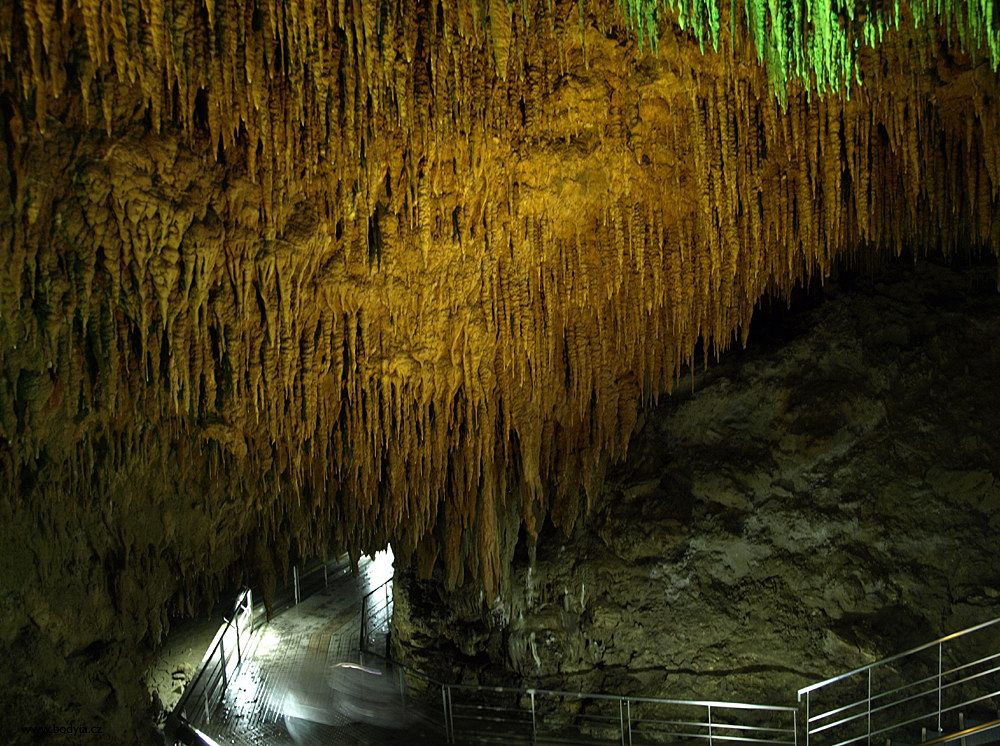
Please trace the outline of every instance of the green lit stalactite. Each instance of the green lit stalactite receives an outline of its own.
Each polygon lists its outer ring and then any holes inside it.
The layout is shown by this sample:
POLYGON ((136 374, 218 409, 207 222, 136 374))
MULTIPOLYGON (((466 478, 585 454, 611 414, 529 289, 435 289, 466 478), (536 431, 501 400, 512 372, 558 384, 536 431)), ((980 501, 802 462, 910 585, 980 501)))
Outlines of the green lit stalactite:
MULTIPOLYGON (((881 44, 887 31, 898 28, 904 17, 898 0, 894 0, 882 9, 871 2, 858 6, 847 0, 743 0, 743 14, 739 13, 736 0, 730 0, 730 27, 733 37, 742 30, 754 44, 759 61, 766 66, 774 93, 784 103, 789 82, 796 80, 807 90, 823 94, 841 91, 849 94, 851 86, 862 81, 856 59, 860 46, 875 47, 881 44)), ((957 41, 959 48, 973 55, 987 49, 994 71, 1000 66, 1000 19, 994 20, 996 0, 915 0, 908 5, 915 26, 944 26, 950 43, 957 41)), ((720 0, 617 0, 618 8, 637 37, 640 49, 656 50, 658 46, 658 24, 660 12, 672 14, 682 30, 690 30, 703 52, 707 43, 717 52, 720 38, 720 0)))

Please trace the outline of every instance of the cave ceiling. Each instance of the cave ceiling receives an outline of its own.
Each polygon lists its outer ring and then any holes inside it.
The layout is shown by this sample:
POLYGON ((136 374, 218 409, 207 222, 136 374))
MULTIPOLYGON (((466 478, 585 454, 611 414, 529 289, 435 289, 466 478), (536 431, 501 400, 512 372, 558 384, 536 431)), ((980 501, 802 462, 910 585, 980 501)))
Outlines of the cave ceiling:
MULTIPOLYGON (((805 2, 735 5, 595 1, 259 0, 17 0, 0 6, 0 228, 0 469, 5 523, 20 537, 2 572, 8 578, 57 576, 69 564, 106 558, 97 572, 158 574, 160 565, 215 567, 322 553, 334 546, 367 553, 391 541, 397 557, 456 584, 473 580, 495 595, 518 533, 536 534, 544 519, 569 528, 586 507, 608 464, 624 455, 639 406, 670 390, 686 366, 745 340, 755 303, 827 277, 839 262, 859 266, 900 252, 962 254, 997 250, 1000 170, 993 6, 897 4, 894 18, 875 5, 805 2)), ((118 608, 130 604, 128 582, 110 588, 118 608)))

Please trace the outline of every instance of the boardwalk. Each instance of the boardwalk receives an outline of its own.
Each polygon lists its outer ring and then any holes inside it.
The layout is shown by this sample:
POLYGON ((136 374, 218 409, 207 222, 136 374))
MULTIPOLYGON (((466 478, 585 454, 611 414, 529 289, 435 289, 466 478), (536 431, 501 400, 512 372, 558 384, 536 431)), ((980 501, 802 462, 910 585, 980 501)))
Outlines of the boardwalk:
POLYGON ((359 663, 360 605, 365 594, 392 577, 391 557, 379 557, 374 560, 363 559, 355 576, 346 568, 332 576, 328 586, 276 617, 257 632, 255 649, 228 687, 224 699, 208 719, 194 725, 221 746, 331 746, 343 744, 384 744, 437 743, 441 736, 424 736, 402 707, 400 693, 390 671, 378 676, 355 668, 336 665, 359 663))

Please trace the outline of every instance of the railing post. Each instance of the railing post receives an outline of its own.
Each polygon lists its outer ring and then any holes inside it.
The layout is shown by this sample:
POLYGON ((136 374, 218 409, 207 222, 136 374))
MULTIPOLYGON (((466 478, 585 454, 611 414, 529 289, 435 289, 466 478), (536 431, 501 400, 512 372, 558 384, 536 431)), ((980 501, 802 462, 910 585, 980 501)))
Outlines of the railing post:
POLYGON ((362 599, 362 603, 360 619, 360 628, 359 649, 362 653, 366 651, 366 626, 367 604, 367 600, 368 596, 366 596, 362 599))
POLYGON ((872 726, 871 722, 872 708, 872 668, 868 667, 867 696, 867 742, 868 746, 871 746, 871 740, 872 726))
POLYGON ((452 743, 454 743, 455 736, 455 732, 453 716, 453 704, 450 684, 446 689, 447 693, 447 708, 449 727, 451 733, 452 743))
POLYGON ((446 732, 446 741, 449 745, 453 743, 453 739, 449 723, 447 694, 445 685, 441 685, 442 701, 442 705, 443 725, 446 732))
POLYGON ((626 746, 625 735, 625 727, 624 704, 624 700, 620 698, 619 700, 620 720, 620 724, 621 742, 622 746, 626 746))
POLYGON ((942 643, 938 642, 938 667, 937 686, 938 702, 937 725, 938 734, 942 732, 942 671, 943 665, 942 643))
POLYGON ((224 645, 224 639, 225 635, 223 634, 219 640, 219 646, 221 662, 223 693, 228 686, 227 675, 227 669, 224 645))
POLYGON ((294 598, 295 605, 298 605, 300 601, 300 592, 299 573, 297 565, 293 565, 294 598))
POLYGON ((713 734, 712 713, 712 709, 711 705, 707 705, 708 713, 708 718, 709 740, 709 746, 713 746, 714 741, 713 734))
POLYGON ((797 713, 797 709, 792 711, 793 729, 793 742, 794 746, 798 746, 798 736, 797 713))
POLYGON ((241 666, 242 662, 242 647, 240 637, 240 625, 239 623, 241 614, 238 612, 234 617, 234 623, 236 636, 237 654, 238 666, 241 666))
POLYGON ((626 714, 628 741, 628 746, 632 745, 631 713, 631 700, 626 700, 626 714))
MULTIPOLYGON (((383 583, 383 590, 384 602, 382 615, 384 622, 386 635, 385 640, 385 651, 386 658, 390 657, 388 648, 389 644, 389 626, 390 622, 389 611, 389 601, 388 582, 383 583)), ((381 622, 378 628, 382 628, 381 622)))
POLYGON ((537 733, 536 718, 535 695, 535 689, 529 689, 529 692, 531 704, 532 730, 532 744, 536 743, 537 733))
POLYGON ((805 746, 809 746, 810 738, 810 692, 806 692, 806 702, 805 735, 805 746))

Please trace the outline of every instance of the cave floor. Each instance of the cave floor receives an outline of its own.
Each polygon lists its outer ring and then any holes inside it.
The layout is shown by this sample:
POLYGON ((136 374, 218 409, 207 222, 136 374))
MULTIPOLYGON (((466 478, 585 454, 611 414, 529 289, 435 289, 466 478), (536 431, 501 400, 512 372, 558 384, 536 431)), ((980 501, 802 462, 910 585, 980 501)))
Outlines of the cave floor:
POLYGON ((187 620, 171 631, 147 673, 147 687, 153 700, 157 704, 156 711, 160 717, 157 725, 162 729, 168 712, 175 707, 219 629, 224 622, 221 614, 187 620))
POLYGON ((357 573, 345 573, 331 580, 328 586, 274 618, 257 632, 250 655, 210 718, 193 724, 220 745, 246 746, 267 744, 271 746, 317 744, 372 744, 413 742, 413 732, 397 732, 381 727, 384 722, 393 722, 388 711, 380 710, 379 692, 350 680, 331 683, 331 673, 338 663, 357 663, 360 659, 359 644, 361 603, 365 595, 392 577, 391 556, 361 559, 357 573))

